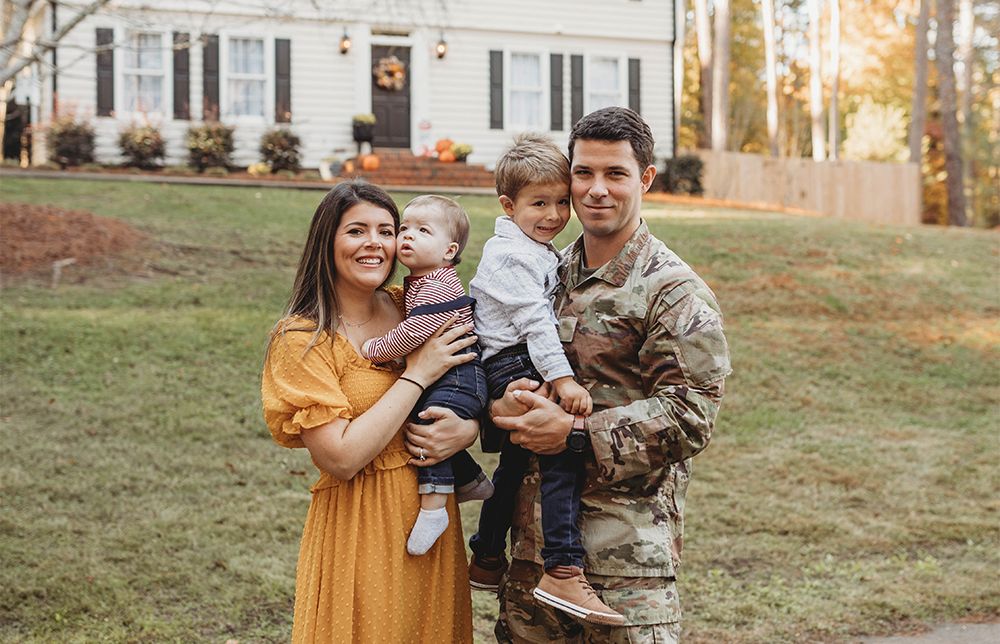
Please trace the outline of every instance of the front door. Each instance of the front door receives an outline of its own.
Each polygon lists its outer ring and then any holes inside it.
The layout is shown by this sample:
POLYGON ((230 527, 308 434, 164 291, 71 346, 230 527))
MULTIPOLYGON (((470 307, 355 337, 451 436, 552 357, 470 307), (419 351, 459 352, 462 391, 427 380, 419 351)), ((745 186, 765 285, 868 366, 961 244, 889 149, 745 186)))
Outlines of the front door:
POLYGON ((373 146, 393 148, 409 148, 411 144, 410 131, 410 47, 372 45, 372 60, 373 70, 382 65, 383 70, 393 69, 393 56, 401 64, 403 72, 402 81, 394 80, 384 72, 381 85, 378 77, 373 71, 372 82, 372 111, 376 118, 373 146))

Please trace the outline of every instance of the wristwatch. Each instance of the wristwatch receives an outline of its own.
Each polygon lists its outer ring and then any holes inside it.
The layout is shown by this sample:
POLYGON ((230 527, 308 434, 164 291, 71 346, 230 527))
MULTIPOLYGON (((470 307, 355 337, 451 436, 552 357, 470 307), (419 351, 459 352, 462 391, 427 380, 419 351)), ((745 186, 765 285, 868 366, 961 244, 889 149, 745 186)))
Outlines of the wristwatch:
POLYGON ((569 450, 575 453, 582 453, 589 444, 589 435, 586 430, 585 423, 585 417, 577 414, 574 418, 571 430, 566 439, 566 445, 569 450))

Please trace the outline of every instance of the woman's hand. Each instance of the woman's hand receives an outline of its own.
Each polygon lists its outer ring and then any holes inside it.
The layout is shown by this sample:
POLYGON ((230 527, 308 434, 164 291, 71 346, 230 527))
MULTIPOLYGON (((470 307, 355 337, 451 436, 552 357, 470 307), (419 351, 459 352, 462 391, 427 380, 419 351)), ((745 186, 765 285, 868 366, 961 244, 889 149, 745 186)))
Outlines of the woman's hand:
POLYGON ((459 418, 452 410, 440 407, 430 407, 419 414, 420 418, 434 421, 428 425, 407 423, 405 437, 407 448, 413 456, 411 463, 418 466, 427 466, 436 464, 474 443, 479 434, 479 424, 477 420, 471 419, 467 420, 459 418))
POLYGON ((454 316, 444 324, 422 345, 408 355, 406 361, 407 365, 404 375, 426 387, 432 384, 453 367, 474 360, 476 353, 456 353, 461 350, 474 344, 477 340, 477 336, 469 335, 474 330, 472 325, 460 325, 454 328, 449 328, 458 316, 454 316))
POLYGON ((525 391, 533 391, 554 401, 554 392, 548 384, 525 378, 521 378, 508 384, 503 397, 493 400, 488 410, 492 419, 498 416, 518 416, 527 412, 531 408, 516 396, 514 392, 525 391))

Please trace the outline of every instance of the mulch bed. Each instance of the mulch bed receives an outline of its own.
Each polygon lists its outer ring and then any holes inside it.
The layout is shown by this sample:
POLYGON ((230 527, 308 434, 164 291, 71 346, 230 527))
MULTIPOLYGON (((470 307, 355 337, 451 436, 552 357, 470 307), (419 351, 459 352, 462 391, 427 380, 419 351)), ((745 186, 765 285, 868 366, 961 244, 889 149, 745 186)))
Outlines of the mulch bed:
POLYGON ((124 222, 83 211, 65 209, 52 206, 11 203, 0 203, 0 272, 14 275, 27 273, 42 268, 51 268, 56 261, 83 265, 92 264, 101 259, 133 249, 146 239, 145 235, 124 222))

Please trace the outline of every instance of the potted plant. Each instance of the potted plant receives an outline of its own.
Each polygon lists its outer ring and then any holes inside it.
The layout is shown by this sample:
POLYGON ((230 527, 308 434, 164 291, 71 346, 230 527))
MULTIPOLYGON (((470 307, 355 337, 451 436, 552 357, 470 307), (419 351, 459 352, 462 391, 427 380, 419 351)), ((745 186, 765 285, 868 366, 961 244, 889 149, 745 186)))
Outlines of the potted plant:
POLYGON ((374 131, 374 126, 376 122, 376 118, 374 114, 370 113, 364 113, 360 114, 355 114, 352 118, 353 140, 358 143, 366 142, 371 143, 373 139, 374 131))
POLYGON ((461 162, 465 162, 468 156, 472 153, 473 149, 471 145, 464 143, 454 143, 451 147, 451 151, 454 155, 456 161, 461 162))

